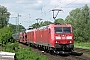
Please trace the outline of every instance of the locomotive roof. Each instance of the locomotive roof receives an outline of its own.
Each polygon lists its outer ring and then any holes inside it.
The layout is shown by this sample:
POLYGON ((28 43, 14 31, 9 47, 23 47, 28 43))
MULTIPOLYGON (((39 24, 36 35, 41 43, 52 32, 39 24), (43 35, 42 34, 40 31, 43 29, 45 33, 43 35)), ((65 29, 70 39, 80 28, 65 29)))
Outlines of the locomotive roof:
POLYGON ((35 29, 29 29, 31 30, 26 30, 26 33, 29 32, 33 31, 35 29))
POLYGON ((47 28, 49 26, 43 26, 37 29, 39 29, 39 30, 47 28))
POLYGON ((55 25, 55 27, 71 27, 71 25, 55 25))
POLYGON ((35 29, 32 27, 30 27, 26 29, 26 33, 29 32, 33 31, 35 29))
POLYGON ((51 24, 48 26, 57 27, 71 27, 71 24, 51 24))
POLYGON ((50 25, 39 27, 41 28, 37 28, 40 30, 45 29, 49 27, 71 27, 71 24, 61 24, 63 25, 59 24, 50 24, 50 25))

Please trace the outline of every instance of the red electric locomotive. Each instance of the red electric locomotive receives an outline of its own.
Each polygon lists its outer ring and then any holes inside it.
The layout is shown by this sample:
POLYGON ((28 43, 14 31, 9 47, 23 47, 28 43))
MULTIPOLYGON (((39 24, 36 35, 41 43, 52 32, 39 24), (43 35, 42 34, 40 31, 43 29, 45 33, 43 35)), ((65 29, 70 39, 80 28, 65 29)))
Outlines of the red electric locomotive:
POLYGON ((52 50, 56 52, 57 51, 70 51, 71 52, 73 50, 74 46, 74 38, 72 28, 73 27, 69 24, 64 25, 54 24, 49 24, 51 25, 40 27, 42 28, 37 29, 36 34, 36 44, 40 45, 41 47, 42 45, 45 50, 52 50))

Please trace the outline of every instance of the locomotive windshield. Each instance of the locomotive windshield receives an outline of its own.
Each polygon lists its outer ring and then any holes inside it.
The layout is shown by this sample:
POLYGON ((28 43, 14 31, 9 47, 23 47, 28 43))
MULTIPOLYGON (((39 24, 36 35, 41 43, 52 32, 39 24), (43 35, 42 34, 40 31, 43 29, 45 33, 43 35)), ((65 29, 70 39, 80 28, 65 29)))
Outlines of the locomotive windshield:
POLYGON ((55 33, 71 33, 71 31, 70 27, 55 27, 55 33))
POLYGON ((55 27, 55 33, 63 33, 62 28, 63 27, 55 27))

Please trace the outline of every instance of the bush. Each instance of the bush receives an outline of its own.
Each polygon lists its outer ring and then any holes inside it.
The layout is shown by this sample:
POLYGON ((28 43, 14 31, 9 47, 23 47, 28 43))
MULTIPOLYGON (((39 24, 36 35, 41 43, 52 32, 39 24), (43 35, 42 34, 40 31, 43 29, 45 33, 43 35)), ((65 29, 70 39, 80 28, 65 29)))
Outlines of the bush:
POLYGON ((29 48, 21 48, 17 51, 19 52, 16 52, 16 60, 48 60, 48 58, 44 56, 37 54, 34 52, 30 50, 30 46, 29 48))
POLYGON ((19 47, 18 43, 7 43, 4 47, 4 51, 11 52, 15 52, 13 53, 17 52, 20 46, 19 47))
POLYGON ((15 41, 12 37, 12 33, 13 33, 11 28, 9 27, 5 27, 1 29, 0 30, 0 43, 3 47, 5 45, 9 42, 15 42, 15 41))
POLYGON ((11 52, 15 53, 16 55, 16 60, 48 60, 48 58, 44 56, 37 54, 30 49, 30 47, 26 48, 22 48, 21 45, 20 47, 18 43, 10 43, 6 44, 4 51, 11 52))

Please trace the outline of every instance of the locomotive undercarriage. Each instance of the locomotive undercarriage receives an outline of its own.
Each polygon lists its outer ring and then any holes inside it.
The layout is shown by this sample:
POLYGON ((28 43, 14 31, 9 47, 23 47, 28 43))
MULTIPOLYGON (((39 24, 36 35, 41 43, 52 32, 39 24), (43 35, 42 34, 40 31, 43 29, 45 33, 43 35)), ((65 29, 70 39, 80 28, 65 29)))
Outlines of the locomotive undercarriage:
POLYGON ((74 46, 72 45, 61 45, 59 46, 57 45, 54 47, 45 46, 36 44, 35 46, 41 50, 47 52, 48 52, 52 54, 64 54, 71 53, 73 50, 74 46), (58 46, 58 47, 57 48, 57 46, 58 46))
POLYGON ((57 44, 56 44, 54 49, 53 47, 53 52, 56 54, 68 54, 72 52, 74 48, 74 45, 72 44, 66 44, 68 45, 64 44, 66 45, 62 44, 57 44))
MULTIPOLYGON (((55 55, 60 55, 58 54, 67 55, 71 55, 69 54, 73 55, 80 56, 84 53, 78 52, 74 52, 74 45, 72 44, 68 44, 70 45, 59 45, 59 47, 54 46, 56 47, 55 48, 51 48, 53 49, 49 51, 55 55)), ((57 44, 57 46, 58 46, 58 45, 57 44)))
POLYGON ((61 51, 61 50, 66 51, 70 50, 69 51, 73 50, 74 46, 73 44, 66 44, 68 45, 64 44, 66 45, 62 44, 56 44, 55 47, 56 49, 61 51))

